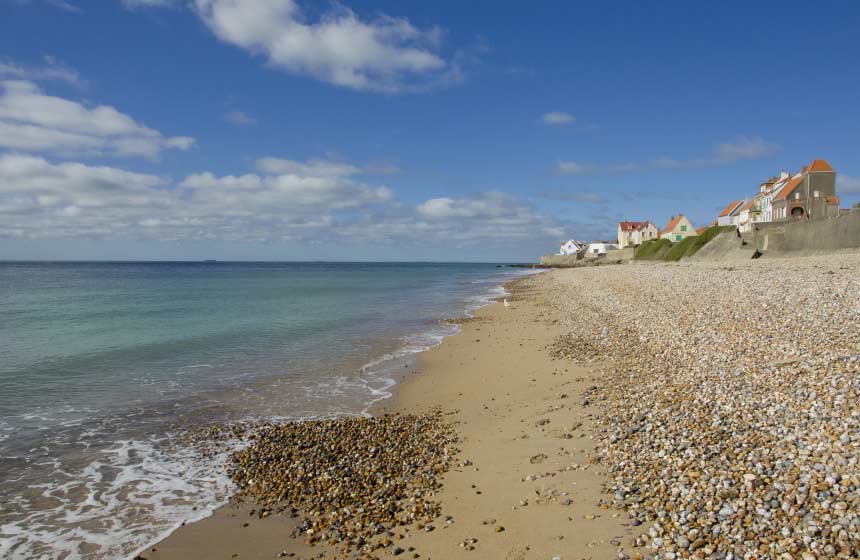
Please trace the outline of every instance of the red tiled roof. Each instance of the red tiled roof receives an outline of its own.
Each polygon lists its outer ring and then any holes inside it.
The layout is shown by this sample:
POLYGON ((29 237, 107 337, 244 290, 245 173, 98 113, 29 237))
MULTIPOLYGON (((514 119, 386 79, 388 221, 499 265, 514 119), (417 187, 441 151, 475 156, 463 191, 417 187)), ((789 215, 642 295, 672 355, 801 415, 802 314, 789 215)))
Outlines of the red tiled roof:
POLYGON ((696 229, 695 231, 697 235, 700 235, 710 227, 711 226, 703 226, 701 227, 696 229))
POLYGON ((781 200, 786 198, 802 181, 805 175, 801 175, 791 179, 780 191, 774 198, 774 200, 781 200))
POLYGON ((840 200, 838 196, 827 196, 826 199, 827 204, 829 205, 833 204, 838 205, 840 204, 840 200))
POLYGON ((815 172, 833 172, 834 170, 830 164, 826 160, 822 159, 817 159, 812 162, 808 168, 808 171, 815 172))
POLYGON ((651 222, 649 221, 641 221, 637 222, 627 221, 623 221, 619 223, 619 225, 622 231, 638 231, 646 228, 651 222))
POLYGON ((723 217, 731 215, 738 207, 744 200, 735 200, 728 205, 717 217, 723 217))

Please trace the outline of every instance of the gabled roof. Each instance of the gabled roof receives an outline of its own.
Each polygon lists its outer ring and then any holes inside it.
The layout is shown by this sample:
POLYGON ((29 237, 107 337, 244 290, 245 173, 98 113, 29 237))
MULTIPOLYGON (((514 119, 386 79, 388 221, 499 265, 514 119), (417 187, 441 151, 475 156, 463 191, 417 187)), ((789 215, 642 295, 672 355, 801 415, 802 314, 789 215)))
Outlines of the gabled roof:
POLYGON ((755 200, 751 200, 747 202, 738 210, 739 213, 745 211, 749 210, 753 205, 755 200))
POLYGON ((675 228, 684 216, 683 214, 679 214, 671 219, 668 223, 664 230, 661 231, 661 234, 670 232, 675 228))
POLYGON ((638 231, 647 228, 651 221, 640 221, 636 222, 630 221, 623 221, 618 223, 622 231, 638 231))
POLYGON ((810 165, 807 170, 811 172, 833 172, 834 170, 832 166, 826 160, 822 159, 815 159, 810 165))
POLYGON ((792 178, 776 195, 773 200, 781 200, 786 198, 791 191, 792 191, 801 183, 805 176, 805 174, 802 174, 792 178))
POLYGON ((745 201, 741 200, 735 200, 728 205, 717 217, 723 217, 732 215, 741 205, 745 201))

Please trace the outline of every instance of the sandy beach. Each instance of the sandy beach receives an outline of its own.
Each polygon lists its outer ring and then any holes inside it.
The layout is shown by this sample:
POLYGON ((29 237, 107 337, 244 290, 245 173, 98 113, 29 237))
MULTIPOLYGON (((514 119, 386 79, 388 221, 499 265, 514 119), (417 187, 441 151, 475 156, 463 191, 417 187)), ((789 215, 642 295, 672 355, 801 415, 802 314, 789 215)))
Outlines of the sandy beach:
POLYGON ((294 526, 281 515, 262 519, 249 515, 249 506, 222 508, 214 517, 184 528, 145 554, 144 558, 367 558, 371 557, 548 559, 613 558, 769 558, 813 560, 856 557, 860 548, 859 422, 856 407, 860 361, 860 254, 749 261, 627 265, 560 270, 513 282, 509 307, 497 302, 478 311, 459 333, 421 356, 419 366, 374 413, 413 414, 441 410, 459 435, 458 452, 430 498, 441 507, 431 530, 403 524, 382 535, 386 546, 363 553, 307 544, 288 536, 294 526))
MULTIPOLYGON (((545 274, 512 282, 508 308, 500 302, 478 310, 473 319, 463 320, 461 332, 421 355, 418 369, 396 387, 394 397, 384 402, 373 413, 414 413, 440 409, 448 413, 460 437, 455 465, 443 478, 444 489, 435 497, 442 503, 442 515, 432 532, 410 529, 398 531, 397 545, 404 550, 403 557, 438 558, 613 558, 624 536, 631 534, 620 513, 600 508, 605 470, 594 463, 594 441, 591 429, 594 410, 580 395, 595 382, 592 370, 551 358, 547 348, 564 332, 556 308, 549 304, 545 274)), ((209 558, 273 558, 281 555, 295 558, 342 557, 338 549, 321 545, 311 547, 289 536, 296 522, 281 514, 261 519, 249 513, 254 505, 230 505, 219 509, 213 517, 184 527, 141 556, 150 559, 209 558)), ((390 555, 392 550, 379 550, 376 556, 390 555)))

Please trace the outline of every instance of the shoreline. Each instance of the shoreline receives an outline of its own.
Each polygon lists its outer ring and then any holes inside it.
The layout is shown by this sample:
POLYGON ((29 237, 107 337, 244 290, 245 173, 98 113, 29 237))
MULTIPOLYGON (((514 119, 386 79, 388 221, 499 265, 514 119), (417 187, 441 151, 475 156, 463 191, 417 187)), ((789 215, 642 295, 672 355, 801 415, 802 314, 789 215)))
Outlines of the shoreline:
MULTIPOLYGON (((550 274, 521 276, 504 284, 511 304, 507 308, 498 301, 475 309, 470 317, 453 320, 461 329, 435 346, 416 354, 417 364, 391 388, 392 396, 371 406, 370 414, 418 414, 439 408, 451 418, 461 439, 455 466, 441 478, 444 486, 436 498, 442 503, 442 516, 433 532, 406 530, 399 544, 410 548, 404 557, 436 558, 489 557, 520 559, 535 557, 572 557, 571 552, 608 557, 616 552, 624 532, 619 513, 609 513, 600 508, 605 477, 599 467, 589 464, 594 445, 589 428, 592 411, 575 400, 589 383, 590 372, 550 358, 546 349, 562 332, 559 318, 546 302, 550 274)), ((324 545, 311 546, 291 536, 297 521, 282 514, 259 518, 250 514, 255 505, 233 499, 205 519, 180 527, 165 539, 139 553, 148 560, 215 557, 256 558, 288 557, 297 558, 344 558, 337 548, 324 545)))

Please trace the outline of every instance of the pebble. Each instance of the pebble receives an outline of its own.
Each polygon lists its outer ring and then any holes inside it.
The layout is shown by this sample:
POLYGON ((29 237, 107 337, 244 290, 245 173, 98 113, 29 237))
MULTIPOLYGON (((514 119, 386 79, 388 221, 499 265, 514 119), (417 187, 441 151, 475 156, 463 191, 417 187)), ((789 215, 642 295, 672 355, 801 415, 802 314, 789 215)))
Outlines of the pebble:
POLYGON ((578 268, 535 277, 534 282, 546 284, 561 311, 566 332, 548 347, 552 358, 594 365, 599 383, 578 396, 595 411, 591 429, 598 443, 597 458, 611 477, 606 489, 610 505, 628 511, 632 527, 655 528, 657 536, 636 537, 662 558, 785 558, 860 557, 860 364, 860 254, 849 254, 741 261, 730 267, 720 262, 690 262, 578 268))
MULTIPOLYGON (((440 476, 454 465, 457 436, 441 412, 420 415, 388 414, 371 418, 348 417, 322 421, 265 423, 250 430, 245 436, 250 443, 244 448, 232 454, 229 474, 238 487, 240 497, 253 500, 262 507, 256 509, 257 515, 264 517, 272 511, 291 512, 301 517, 293 537, 304 537, 310 544, 325 542, 369 554, 377 548, 392 546, 393 529, 412 525, 432 532, 431 522, 441 515, 441 505, 431 497, 441 488, 440 476)), ((394 554, 402 554, 403 549, 393 548, 394 554)))

